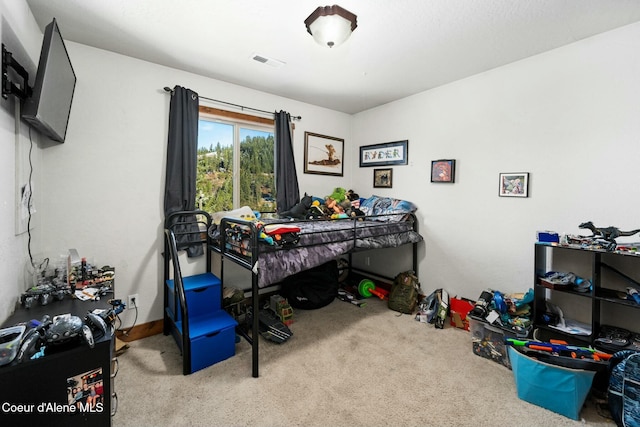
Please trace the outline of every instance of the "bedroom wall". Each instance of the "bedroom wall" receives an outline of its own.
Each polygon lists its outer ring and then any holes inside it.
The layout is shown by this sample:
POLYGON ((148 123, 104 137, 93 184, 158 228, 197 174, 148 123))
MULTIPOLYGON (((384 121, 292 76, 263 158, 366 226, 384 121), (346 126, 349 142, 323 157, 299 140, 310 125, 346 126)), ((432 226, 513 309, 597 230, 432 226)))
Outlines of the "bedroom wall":
MULTIPOLYGON (((634 24, 355 115, 353 121, 354 158, 358 156, 357 146, 409 139, 409 165, 393 167, 393 189, 372 189, 372 168, 354 168, 353 178, 361 191, 411 200, 417 204, 421 232, 425 239, 420 255, 420 278, 425 292, 443 287, 451 294, 476 299, 485 287, 508 292, 526 292, 533 283, 533 248, 537 230, 554 230, 561 233, 590 234, 578 229, 580 222, 591 220, 597 225, 633 229, 640 227, 637 213, 640 208, 636 183, 640 145, 640 56, 638 52, 640 24, 634 24), (499 172, 530 172, 529 198, 498 198, 498 176, 499 172), (455 184, 430 184, 430 161, 443 158, 456 160, 455 184)), ((372 264, 385 263, 372 257, 372 264)))
MULTIPOLYGON (((178 84, 190 88, 204 96, 269 111, 284 110, 302 117, 302 121, 295 122, 294 145, 300 189, 315 194, 329 194, 334 187, 351 180, 351 171, 348 167, 343 178, 303 174, 304 131, 308 131, 344 138, 346 146, 350 144, 350 115, 344 114, 199 76, 71 42, 66 43, 78 80, 65 144, 50 147, 43 151, 43 160, 47 178, 43 185, 45 194, 43 204, 47 213, 42 219, 44 229, 43 252, 55 256, 71 247, 99 265, 109 264, 116 268, 116 296, 126 300, 128 294, 139 294, 138 324, 162 318, 161 258, 164 180, 169 103, 170 97, 162 88, 178 84)), ((134 318, 134 310, 127 310, 123 318, 125 327, 130 326, 134 318)), ((256 64, 256 72, 276 72, 271 68, 256 64)), ((347 156, 346 160, 349 165, 354 161, 347 156)))
MULTIPOLYGON (((30 144, 28 127, 15 117, 17 113, 19 118, 19 103, 10 95, 7 100, 0 98, 0 281, 0 324, 4 321, 12 311, 19 295, 26 289, 29 277, 28 237, 27 233, 16 234, 17 182, 28 183, 29 169, 28 153, 30 144)), ((36 65, 42 40, 42 35, 26 3, 22 1, 0 2, 0 31, 2 42, 17 61, 29 72, 31 85, 35 76, 36 65)), ((38 251, 42 228, 38 220, 44 213, 42 204, 40 152, 37 147, 33 150, 31 159, 34 166, 32 177, 33 188, 32 205, 37 211, 33 216, 31 224, 32 235, 31 246, 34 251, 38 251)), ((21 230, 27 231, 24 222, 21 230)))
MULTIPOLYGON (((419 250, 421 280, 426 291, 443 286, 451 293, 475 299, 485 287, 508 291, 525 291, 532 285, 535 230, 547 229, 578 234, 577 224, 585 220, 626 228, 638 228, 633 173, 637 157, 640 59, 637 48, 640 24, 636 24, 352 116, 145 62, 71 42, 67 45, 78 79, 66 144, 50 146, 35 134, 35 200, 37 211, 33 240, 35 255, 56 257, 71 247, 98 263, 117 267, 116 297, 140 294, 139 324, 161 318, 161 235, 163 178, 169 98, 161 88, 180 84, 207 96, 266 110, 284 109, 302 117, 293 134, 301 191, 326 196, 336 185, 356 189, 361 195, 378 194, 413 200, 419 207, 420 230, 426 240, 419 250), (393 189, 372 189, 372 168, 358 168, 358 146, 409 139, 409 166, 394 167, 393 189), (303 174, 304 130, 345 139, 345 174, 343 178, 303 174), (524 199, 497 197, 498 172, 531 172, 530 198, 524 199), (456 184, 430 184, 429 175, 430 160, 450 157, 457 160, 456 184)), ((26 288, 24 270, 28 260, 25 234, 15 237, 15 135, 13 110, 0 100, 0 276, 5 284, 0 289, 0 321, 7 317, 19 293, 26 288)), ((24 1, 1 2, 3 42, 7 29, 16 32, 29 57, 37 58, 42 37, 24 1)), ((406 268, 406 253, 399 252, 398 259, 376 253, 362 254, 387 274, 406 268)), ((28 130, 23 124, 17 132, 21 145, 28 141, 28 130)), ((133 322, 133 311, 125 312, 124 327, 133 322)))

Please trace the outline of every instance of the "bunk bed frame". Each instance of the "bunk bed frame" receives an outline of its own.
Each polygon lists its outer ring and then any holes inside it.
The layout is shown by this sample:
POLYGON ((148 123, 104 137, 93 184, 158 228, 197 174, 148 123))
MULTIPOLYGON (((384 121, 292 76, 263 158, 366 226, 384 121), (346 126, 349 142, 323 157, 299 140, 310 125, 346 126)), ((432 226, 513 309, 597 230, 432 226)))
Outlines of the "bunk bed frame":
MULTIPOLYGON (((298 225, 311 227, 311 231, 300 231, 300 242, 287 247, 267 245, 260 238, 262 229, 255 221, 238 218, 223 217, 218 226, 212 223, 210 214, 199 210, 174 212, 165 222, 165 256, 164 276, 165 284, 170 278, 169 261, 173 260, 174 266, 173 276, 181 275, 176 252, 204 242, 209 249, 205 251, 207 272, 211 272, 211 254, 215 251, 220 257, 220 279, 224 287, 224 261, 230 261, 251 272, 252 321, 249 330, 239 326, 235 329, 252 347, 252 376, 257 378, 259 374, 259 313, 260 307, 259 290, 278 285, 279 281, 268 282, 262 281, 260 263, 265 261, 265 257, 283 255, 283 251, 293 253, 297 250, 321 250, 321 255, 314 265, 300 266, 300 270, 281 272, 284 277, 313 267, 340 256, 348 256, 348 272, 392 281, 393 278, 353 267, 352 256, 354 252, 373 249, 368 245, 374 241, 374 248, 391 248, 412 244, 412 269, 418 275, 417 245, 423 239, 418 233, 418 222, 414 213, 391 214, 334 220, 322 219, 293 221, 289 219, 271 220, 269 224, 298 225), (328 226, 334 225, 341 229, 332 234, 323 229, 312 229, 322 221, 328 226), (408 237, 393 242, 375 243, 376 239, 403 235, 408 237), (242 242, 235 241, 230 237, 237 232, 238 226, 242 229, 244 238, 242 242), (323 246, 336 244, 338 248, 325 255, 323 246), (205 218, 204 222, 196 218, 205 218)), ((186 300, 182 277, 174 278, 176 286, 174 298, 164 289, 165 335, 170 333, 168 313, 182 312, 182 336, 189 336, 186 300)), ((179 345, 183 353, 183 359, 189 359, 191 348, 185 338, 179 345)), ((185 364, 184 374, 191 370, 185 364)))
MULTIPOLYGON (((225 260, 231 261, 245 269, 251 271, 251 279, 252 313, 259 313, 260 305, 258 296, 259 290, 274 286, 280 283, 260 283, 260 269, 259 264, 261 256, 281 250, 290 250, 301 249, 300 245, 289 248, 274 248, 260 243, 259 235, 260 231, 255 222, 236 218, 222 218, 219 228, 219 242, 215 244, 215 239, 210 234, 211 250, 219 254, 221 259, 220 270, 221 278, 224 284, 224 268, 225 260), (229 242, 227 230, 235 226, 240 226, 247 230, 248 244, 240 250, 237 246, 229 242)), ((331 243, 350 242, 350 249, 344 251, 339 255, 348 257, 348 266, 349 274, 356 273, 367 276, 380 278, 392 281, 393 277, 388 277, 361 269, 352 266, 352 256, 354 252, 368 250, 358 246, 360 224, 364 224, 363 219, 375 219, 383 215, 376 215, 362 218, 351 218, 336 220, 297 220, 293 222, 289 219, 283 219, 269 224, 278 223, 288 225, 301 224, 320 221, 342 222, 349 225, 350 232, 348 236, 343 235, 331 243)), ((259 374, 259 315, 252 315, 251 335, 239 326, 238 331, 252 347, 252 376, 257 378, 259 374)), ((400 214, 385 215, 385 217, 394 216, 403 217, 403 222, 410 224, 408 230, 418 235, 418 222, 414 213, 400 214)), ((412 270, 418 275, 418 264, 417 247, 419 241, 404 244, 412 244, 412 270)), ((372 227, 382 228, 388 226, 386 222, 373 221, 372 227)), ((319 246, 327 244, 327 242, 314 242, 302 247, 319 246)), ((320 231, 310 231, 312 235, 320 231)), ((383 248, 390 248, 398 246, 387 246, 383 248)), ((335 255, 327 260, 335 259, 335 255)))

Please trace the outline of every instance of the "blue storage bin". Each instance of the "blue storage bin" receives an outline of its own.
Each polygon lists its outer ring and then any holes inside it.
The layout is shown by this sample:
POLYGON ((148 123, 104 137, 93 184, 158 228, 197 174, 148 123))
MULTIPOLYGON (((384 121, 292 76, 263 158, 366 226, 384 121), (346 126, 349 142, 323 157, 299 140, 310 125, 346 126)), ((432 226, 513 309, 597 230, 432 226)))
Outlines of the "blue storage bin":
MULTIPOLYGON (((221 282, 219 278, 211 273, 205 273, 192 276, 183 277, 183 281, 189 314, 192 317, 199 316, 217 310, 221 309, 221 282)), ((177 301, 177 313, 173 312, 174 303, 177 297, 173 280, 167 280, 168 298, 167 312, 172 319, 177 320, 181 319, 181 311, 179 301, 177 301)))
MULTIPOLYGON (((235 355, 235 328, 237 325, 237 321, 224 310, 218 310, 214 312, 195 318, 191 318, 189 324, 189 335, 191 342, 191 373, 212 365, 235 355)), ((179 340, 181 339, 180 335, 174 332, 174 337, 181 348, 182 343, 179 340)), ((178 330, 182 330, 182 322, 179 321, 175 323, 178 330)))
POLYGON ((580 411, 590 390, 595 375, 595 371, 568 368, 542 362, 521 353, 513 347, 508 346, 508 350, 517 390, 518 397, 523 400, 550 410, 575 420, 579 420, 580 411))

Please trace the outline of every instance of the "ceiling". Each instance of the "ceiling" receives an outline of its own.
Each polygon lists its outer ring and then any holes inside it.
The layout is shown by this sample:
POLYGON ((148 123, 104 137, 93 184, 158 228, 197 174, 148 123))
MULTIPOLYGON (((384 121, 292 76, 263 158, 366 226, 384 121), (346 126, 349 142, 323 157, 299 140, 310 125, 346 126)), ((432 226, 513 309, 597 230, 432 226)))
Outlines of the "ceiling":
MULTIPOLYGON (((339 5, 357 15, 358 27, 344 44, 331 49, 318 45, 306 31, 304 21, 316 8, 328 4, 299 0, 26 0, 41 29, 55 17, 65 39, 338 111, 352 114, 479 73, 613 29, 640 21, 640 0, 340 0, 339 5), (251 59, 256 54, 283 62, 279 68, 251 59)), ((181 82, 166 82, 170 86, 181 82)))

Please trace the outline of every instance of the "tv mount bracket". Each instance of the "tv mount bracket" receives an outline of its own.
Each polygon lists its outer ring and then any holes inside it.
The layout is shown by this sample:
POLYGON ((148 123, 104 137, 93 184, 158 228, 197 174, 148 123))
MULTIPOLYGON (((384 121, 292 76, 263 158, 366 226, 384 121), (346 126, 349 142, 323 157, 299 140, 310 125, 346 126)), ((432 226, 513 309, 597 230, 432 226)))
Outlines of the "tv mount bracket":
POLYGON ((2 98, 7 99, 9 95, 14 95, 21 99, 24 99, 32 95, 32 89, 28 84, 28 73, 23 66, 18 63, 13 57, 12 53, 8 51, 3 42, 2 47, 2 98), (9 80, 8 71, 11 67, 19 76, 23 78, 23 85, 25 89, 22 89, 13 82, 9 80))

